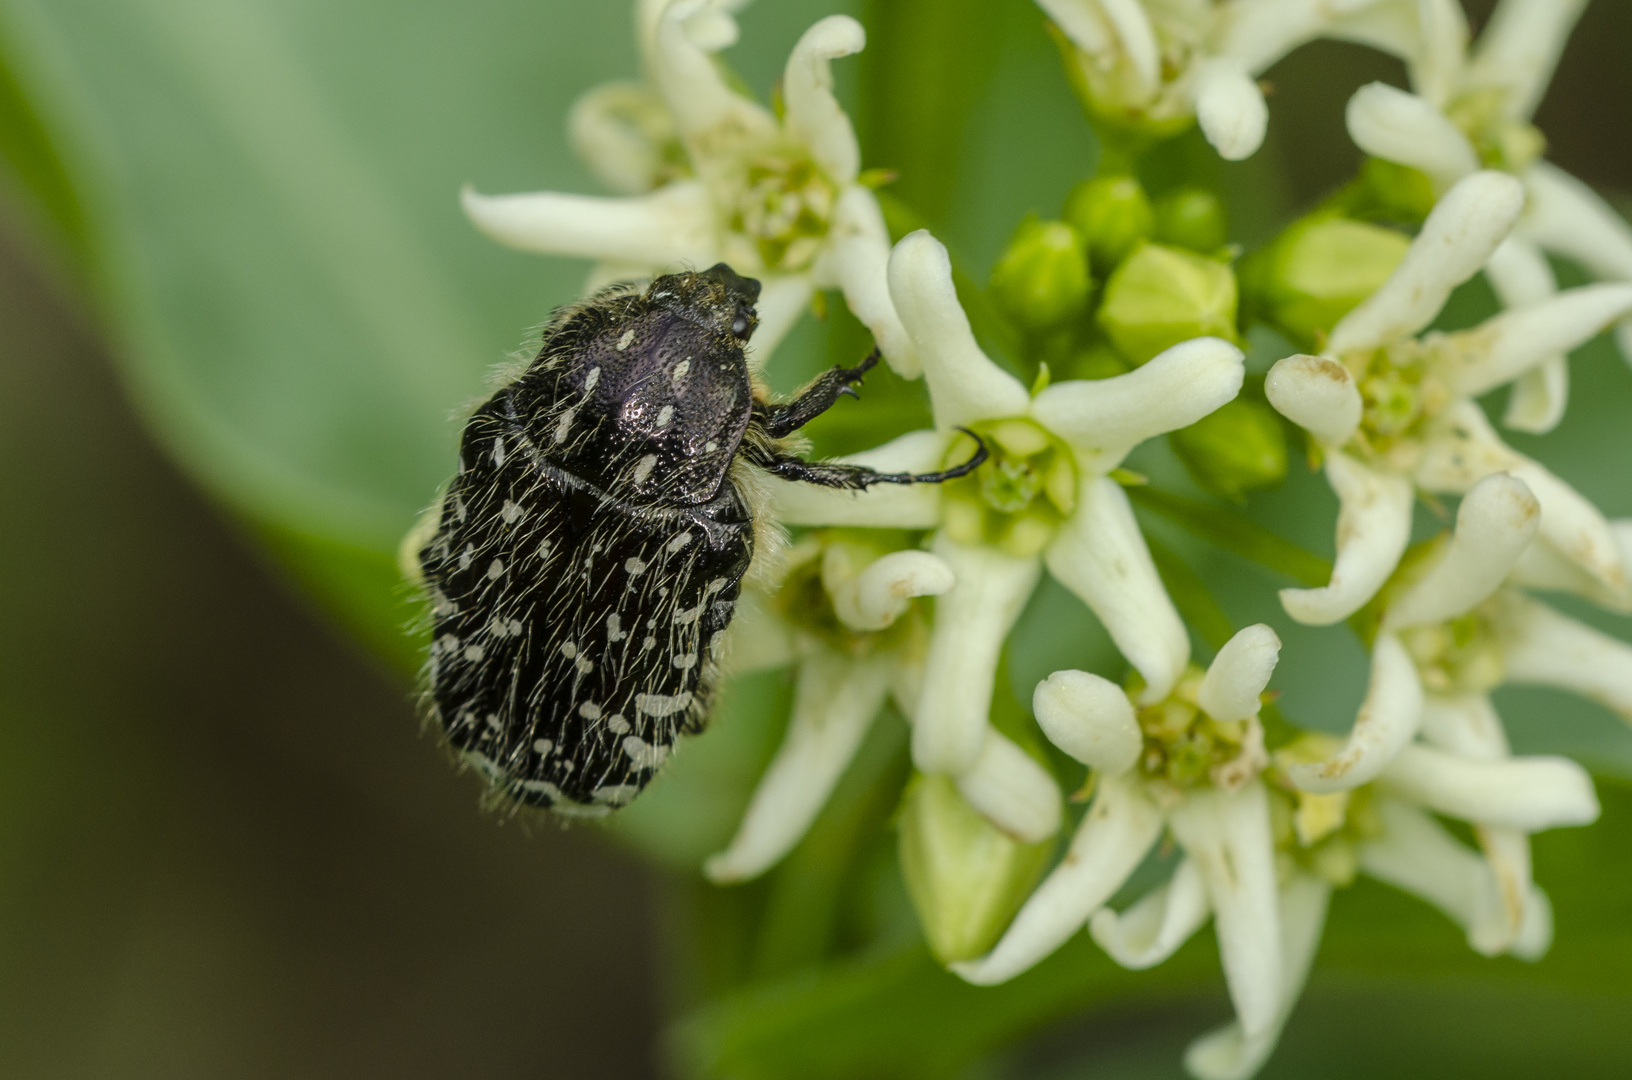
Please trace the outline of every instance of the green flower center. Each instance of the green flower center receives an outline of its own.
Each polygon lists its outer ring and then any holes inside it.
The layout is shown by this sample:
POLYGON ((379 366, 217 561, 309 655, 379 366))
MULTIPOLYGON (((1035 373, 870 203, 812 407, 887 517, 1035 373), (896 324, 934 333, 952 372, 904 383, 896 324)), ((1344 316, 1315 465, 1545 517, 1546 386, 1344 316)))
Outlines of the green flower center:
POLYGON ((1400 633, 1402 643, 1417 662, 1422 683, 1427 690, 1441 694, 1486 692, 1501 684, 1504 677, 1504 667, 1498 634, 1488 617, 1477 611, 1446 622, 1411 628, 1400 633))
POLYGON ((837 194, 837 187, 808 156, 771 153, 750 159, 743 175, 743 186, 732 207, 731 229, 746 235, 754 245, 762 265, 769 270, 798 270, 811 263, 827 233, 837 194))
MULTIPOLYGON (((944 527, 952 539, 961 543, 994 545, 1019 558, 1039 554, 1076 505, 1078 475, 1074 457, 1066 444, 1029 419, 1013 418, 972 425, 988 447, 988 460, 968 476, 942 485, 944 527)), ((967 459, 974 447, 966 437, 955 440, 946 457, 949 464, 967 459)))
MULTIPOLYGON (((1206 673, 1193 664, 1168 698, 1135 711, 1145 744, 1137 767, 1146 778, 1164 780, 1179 788, 1191 788, 1219 781, 1219 768, 1239 759, 1248 748, 1253 725, 1249 720, 1218 721, 1199 706, 1199 694, 1206 673)), ((1134 675, 1132 693, 1136 693, 1142 680, 1134 675)))
POLYGON ((841 620, 835 608, 831 591, 841 577, 853 577, 883 555, 917 546, 911 533, 893 530, 830 529, 810 533, 789 550, 787 575, 771 600, 777 612, 788 623, 846 655, 857 656, 900 646, 914 636, 926 633, 919 600, 891 625, 880 631, 857 631, 841 620))
POLYGON ((1382 833, 1370 784, 1350 791, 1316 794, 1296 790, 1285 776, 1282 768, 1295 762, 1311 763, 1328 759, 1342 743, 1328 735, 1310 734, 1276 752, 1275 764, 1266 775, 1272 828, 1280 874, 1283 880, 1295 869, 1319 876, 1335 886, 1350 885, 1357 872, 1359 844, 1382 833))
POLYGON ((1346 358, 1362 398, 1362 418, 1354 441, 1365 456, 1385 457, 1413 446, 1421 436, 1424 425, 1444 408, 1448 398, 1437 381, 1425 378, 1431 346, 1415 340, 1407 340, 1364 354, 1346 358))
POLYGON ((1464 94, 1452 102, 1446 110, 1446 115, 1470 140, 1485 167, 1515 173, 1524 171, 1544 154, 1547 140, 1534 125, 1508 115, 1505 107, 1507 90, 1492 87, 1464 94))

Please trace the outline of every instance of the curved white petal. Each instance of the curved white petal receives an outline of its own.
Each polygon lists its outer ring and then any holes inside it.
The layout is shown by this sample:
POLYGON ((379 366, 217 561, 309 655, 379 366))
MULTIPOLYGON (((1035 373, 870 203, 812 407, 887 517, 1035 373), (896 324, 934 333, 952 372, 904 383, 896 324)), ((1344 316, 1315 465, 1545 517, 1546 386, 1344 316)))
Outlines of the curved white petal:
POLYGON ((975 765, 987 736, 987 722, 1001 647, 1035 586, 1041 571, 1038 559, 1017 559, 990 547, 958 545, 943 534, 936 537, 932 550, 953 570, 957 584, 937 599, 922 688, 913 724, 912 755, 916 767, 925 773, 963 774, 975 765))
POLYGON ((776 347, 809 308, 814 290, 809 274, 760 274, 762 289, 754 307, 760 321, 744 351, 751 371, 761 370, 776 347))
POLYGON ((1142 98, 1148 99, 1155 96, 1161 84, 1161 65, 1160 48, 1153 25, 1140 0, 1099 0, 1099 7, 1111 25, 1132 70, 1140 81, 1142 98))
POLYGON ((1476 759, 1503 759, 1510 755, 1503 724, 1486 694, 1466 694, 1455 696, 1429 695, 1425 698, 1422 715, 1421 736, 1425 743, 1462 757, 1476 759))
POLYGON ((1243 160, 1255 152, 1262 144, 1267 127, 1268 109, 1261 89, 1245 68, 1234 60, 1214 57, 1202 60, 1193 66, 1193 92, 1198 123, 1207 139, 1225 160, 1243 160))
POLYGON ((1038 0, 1038 5, 1069 39, 1081 50, 1098 57, 1113 48, 1113 30, 1106 20, 1095 0, 1038 0))
POLYGON ((1443 191, 1479 168, 1479 159, 1467 137, 1442 112, 1423 97, 1375 81, 1359 89, 1348 101, 1346 112, 1347 129, 1355 144, 1368 155, 1416 168, 1429 176, 1436 190, 1443 191))
POLYGON ((1089 931, 1096 943, 1118 964, 1131 970, 1144 970, 1159 964, 1173 954, 1206 922, 1211 910, 1202 878, 1195 862, 1187 858, 1181 862, 1170 880, 1147 894, 1122 913, 1104 907, 1094 913, 1089 922, 1089 931))
POLYGON ((1506 90, 1506 111, 1509 116, 1529 118, 1543 97, 1566 42, 1587 0, 1511 0, 1498 4, 1481 36, 1469 67, 1468 84, 1477 87, 1492 86, 1506 90))
POLYGON ((1598 509, 1565 482, 1538 463, 1512 450, 1502 442, 1476 403, 1463 400, 1447 409, 1424 444, 1424 455, 1415 475, 1418 484, 1431 492, 1464 493, 1490 473, 1505 471, 1526 483, 1541 505, 1540 537, 1616 594, 1629 587, 1628 569, 1614 534, 1598 509))
POLYGON ((942 595, 955 584, 955 575, 945 562, 928 552, 913 550, 891 552, 877 559, 858 573, 829 574, 826 563, 843 557, 844 549, 836 545, 827 549, 823 575, 836 615, 850 629, 858 631, 877 631, 888 627, 908 609, 912 598, 942 595))
POLYGON ((1423 692, 1414 662, 1395 636, 1381 632, 1374 641, 1369 690, 1344 747, 1326 762, 1294 764, 1287 769, 1291 782, 1304 791, 1323 793, 1353 789, 1377 777, 1411 739, 1419 727, 1423 705, 1423 692))
POLYGON ((1272 367, 1265 381, 1265 392, 1271 405, 1279 412, 1326 444, 1340 447, 1350 439, 1359 425, 1363 408, 1362 398, 1351 374, 1344 365, 1330 358, 1300 354, 1284 358, 1272 367))
POLYGON ((975 985, 993 985, 1007 981, 1037 964, 1082 928, 1093 913, 1121 887, 1161 834, 1163 816, 1154 802, 1145 794, 1137 780, 1127 776, 1103 778, 1093 802, 1073 838, 1064 858, 1038 886, 992 951, 980 959, 950 965, 955 973, 975 985))
POLYGON ((1311 589, 1282 589, 1278 595, 1291 618, 1307 625, 1329 625, 1347 618, 1369 602, 1396 568, 1409 540, 1414 493, 1410 480, 1396 475, 1373 471, 1350 456, 1334 451, 1327 456, 1326 475, 1341 503, 1337 527, 1337 555, 1328 586, 1311 589))
POLYGON ((758 783, 738 831, 727 849, 706 861, 705 874, 716 883, 743 881, 758 876, 785 856, 805 834, 836 786, 884 701, 889 678, 888 661, 876 656, 855 661, 823 648, 806 658, 799 667, 793 710, 783 742, 758 783))
POLYGON ((484 197, 467 187, 461 192, 461 203, 468 217, 483 233, 503 244, 527 251, 621 261, 659 269, 681 263, 710 265, 717 249, 714 210, 706 190, 695 181, 673 183, 643 196, 601 197, 549 192, 484 197))
POLYGON ((1632 226, 1584 182, 1543 160, 1532 166, 1523 176, 1530 199, 1520 228, 1525 236, 1542 247, 1582 263, 1594 276, 1612 280, 1632 279, 1632 226))
POLYGON ((1220 24, 1215 31, 1215 55, 1231 58, 1251 73, 1260 73, 1297 47, 1331 29, 1337 20, 1374 4, 1378 0, 1236 0, 1232 3, 1214 7, 1220 24))
POLYGON ((944 246, 924 229, 904 237, 895 247, 888 262, 889 291, 897 313, 910 338, 923 369, 937 428, 943 430, 981 420, 1025 414, 1030 398, 1025 387, 986 357, 976 342, 953 285, 950 260, 944 246))
POLYGON ((1377 291, 1346 315, 1334 329, 1327 348, 1334 354, 1366 349, 1414 335, 1434 320, 1452 291, 1479 270, 1510 231, 1524 205, 1524 187, 1511 176, 1487 170, 1473 173, 1455 184, 1436 204, 1398 267, 1377 291))
POLYGON ((891 367, 904 378, 916 378, 922 371, 914 346, 894 308, 889 291, 887 268, 891 251, 887 229, 875 196, 868 188, 853 184, 842 190, 829 225, 828 246, 818 262, 818 276, 823 278, 823 284, 835 284, 842 290, 847 307, 870 331, 891 367))
POLYGON ((1274 631, 1266 624, 1256 624, 1239 631, 1221 648, 1206 672, 1198 697, 1201 708, 1213 718, 1220 721, 1244 720, 1259 713, 1261 706, 1261 696, 1268 684, 1278 660, 1281 643, 1274 631))
POLYGON ((1242 350, 1220 338, 1194 338, 1171 347, 1133 371, 1102 380, 1069 380, 1046 387, 1031 403, 1031 413, 1038 422, 1083 452, 1095 452, 1109 468, 1134 446, 1148 438, 1192 424, 1237 396, 1245 376, 1242 350))
POLYGON ((1632 722, 1632 646, 1557 612, 1543 604, 1516 593, 1503 594, 1497 623, 1501 633, 1505 674, 1509 682, 1550 686, 1566 690, 1597 701, 1632 722))
POLYGON ((1476 397, 1514 378, 1549 357, 1566 353, 1587 341, 1632 310, 1632 284, 1600 284, 1571 289, 1535 303, 1498 314, 1473 329, 1440 337, 1433 366, 1457 394, 1476 397))
POLYGON ((1496 904, 1484 926, 1477 928, 1475 949, 1490 956, 1510 951, 1527 959, 1534 959, 1550 942, 1550 929, 1535 955, 1526 956, 1535 946, 1520 943, 1525 936, 1526 924, 1534 921, 1532 900, 1538 894, 1532 879, 1529 833, 1518 829, 1478 825, 1475 832, 1495 883, 1496 904))
POLYGON ((1227 985, 1241 1026, 1249 1037, 1271 1030, 1281 1009, 1283 973, 1274 845, 1266 793, 1260 782, 1252 782, 1232 793, 1205 787, 1190 791, 1168 816, 1171 830, 1199 871, 1215 914, 1215 927, 1227 985))
POLYGON ((1563 418, 1569 396, 1569 368, 1565 357, 1556 354, 1545 359, 1514 382, 1502 423, 1507 427, 1532 434, 1546 434, 1555 429, 1563 418))
POLYGON ((860 154, 852 124, 834 96, 830 60, 860 52, 865 47, 866 35, 862 25, 847 15, 832 15, 818 21, 801 36, 787 62, 783 79, 786 133, 808 145, 814 160, 834 180, 844 185, 854 180, 859 171, 860 154))
POLYGON ((1438 813, 1469 821, 1532 832, 1563 826, 1587 824, 1597 819, 1599 807, 1590 778, 1578 764, 1561 757, 1528 757, 1493 760, 1469 759, 1432 747, 1416 744, 1403 747, 1381 775, 1381 782, 1391 790, 1438 813))
POLYGON ((688 32, 685 21, 709 5, 709 0, 673 0, 658 19, 649 63, 652 80, 666 103, 698 173, 706 177, 716 173, 739 148, 748 143, 773 139, 778 131, 775 119, 766 109, 730 90, 711 56, 688 32))
POLYGON ((1064 670, 1054 672, 1034 689, 1033 708, 1038 724, 1053 744, 1077 760, 1106 775, 1118 775, 1132 769, 1144 744, 1133 706, 1119 686, 1099 676, 1082 671, 1064 670))
POLYGON ((1556 280, 1550 266, 1537 246, 1519 235, 1510 235, 1495 250, 1483 268, 1502 305, 1508 308, 1519 307, 1547 299, 1557 292, 1556 280))
POLYGON ((1488 475, 1469 492, 1458 509, 1455 531, 1434 564, 1420 577, 1391 599, 1382 624, 1391 629, 1444 621, 1467 613, 1495 593, 1538 531, 1541 507, 1526 485, 1506 473, 1488 475))
MULTIPOLYGON (((1609 589, 1550 544, 1532 544, 1520 559, 1513 572, 1511 583, 1533 589, 1568 592, 1588 599, 1601 607, 1624 614, 1632 614, 1632 586, 1617 590, 1609 589)), ((1611 536, 1622 556, 1623 564, 1632 567, 1632 521, 1610 522, 1611 536)))
POLYGON ((1437 107, 1445 107, 1461 84, 1469 32, 1467 20, 1457 0, 1415 0, 1420 42, 1415 54, 1409 61, 1411 84, 1416 91, 1437 107))
POLYGON ((957 788, 967 802, 996 826, 1022 843, 1035 843, 1049 838, 1059 831, 1062 813, 1060 792, 1051 774, 1017 745, 996 730, 988 728, 979 756, 969 770, 955 777, 957 788))
POLYGON ((1189 637, 1160 580, 1125 493, 1113 480, 1088 476, 1080 482, 1077 508, 1044 553, 1050 573, 1092 609, 1125 657, 1143 676, 1147 684, 1140 701, 1160 701, 1172 690, 1189 659, 1189 637))
POLYGON ((574 150, 601 182, 618 194, 637 195, 654 189, 664 178, 663 144, 673 136, 673 122, 661 100, 647 83, 619 81, 596 86, 576 99, 568 114, 568 138, 574 150))
MULTIPOLYGON (((848 491, 766 477, 764 482, 776 508, 778 520, 789 525, 930 529, 939 523, 939 486, 931 484, 877 484, 863 491, 848 491)), ((836 459, 843 463, 863 465, 884 473, 937 471, 946 448, 946 437, 935 431, 923 430, 909 433, 873 450, 836 459)))
POLYGON ((1269 1057, 1305 983, 1317 951, 1326 916, 1331 886, 1320 878, 1297 872, 1282 888, 1279 895, 1281 930, 1282 1000, 1274 1022, 1257 1036, 1249 1036, 1238 1022, 1232 1022, 1201 1037, 1187 1049, 1184 1060, 1186 1069, 1198 1080, 1248 1080, 1258 1072, 1269 1057))

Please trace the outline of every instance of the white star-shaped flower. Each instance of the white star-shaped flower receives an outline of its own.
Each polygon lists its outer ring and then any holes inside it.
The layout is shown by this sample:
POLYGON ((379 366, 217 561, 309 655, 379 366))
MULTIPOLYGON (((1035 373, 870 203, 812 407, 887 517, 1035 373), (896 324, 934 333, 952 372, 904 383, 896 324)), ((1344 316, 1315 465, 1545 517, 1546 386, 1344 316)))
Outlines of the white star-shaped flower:
POLYGON ((649 84, 616 83, 596 89, 579 102, 571 119, 572 139, 597 174, 626 195, 605 197, 552 192, 491 196, 464 191, 464 209, 477 226, 499 242, 524 250, 597 259, 591 285, 649 275, 684 265, 702 267, 721 261, 763 282, 751 359, 761 364, 807 306, 815 289, 838 287, 897 372, 916 375, 916 358, 890 306, 884 276, 890 241, 876 199, 860 178, 860 153, 851 123, 834 97, 829 61, 861 51, 866 41, 862 26, 849 16, 830 16, 814 24, 795 45, 782 78, 782 118, 729 87, 711 54, 737 37, 730 4, 698 0, 647 1, 638 12, 649 84))
MULTIPOLYGON (((776 481, 778 518, 790 524, 935 530, 930 548, 956 575, 955 587, 937 598, 921 691, 913 719, 912 757, 920 771, 961 777, 978 768, 992 743, 988 713, 1000 651, 1045 565, 1053 576, 1088 604, 1148 685, 1142 698, 1164 699, 1184 672, 1190 654, 1187 633, 1163 588, 1123 490, 1107 476, 1138 442, 1194 422, 1236 396, 1243 379, 1242 352, 1222 339, 1200 338, 1176 345, 1133 372, 1105 380, 1056 382, 1034 395, 982 353, 956 296, 946 249, 924 231, 900 240, 889 260, 892 301, 922 363, 936 425, 846 460, 889 472, 934 470, 965 456, 974 446, 958 427, 979 431, 992 457, 971 477, 945 485, 879 486, 858 494, 776 481)), ((1005 814, 964 790, 967 798, 1001 825, 1005 814)))
POLYGON ((1586 341, 1632 308, 1632 285, 1595 285, 1567 291, 1501 314, 1466 332, 1421 334, 1454 289, 1482 267, 1510 230, 1523 205, 1522 185, 1506 174, 1481 170, 1460 181, 1438 202, 1399 266, 1380 288, 1337 323, 1321 356, 1294 355, 1277 363, 1265 389, 1274 408, 1310 432, 1325 451, 1327 477, 1341 500, 1336 560, 1329 585, 1320 589, 1284 589, 1281 600, 1294 619, 1310 625, 1329 625, 1351 616, 1371 599, 1396 567, 1408 541, 1414 492, 1463 494, 1491 473, 1506 471, 1523 480, 1541 502, 1540 540, 1615 594, 1629 589, 1628 572, 1606 521, 1586 499, 1543 466, 1507 447, 1494 432, 1473 398, 1586 341))

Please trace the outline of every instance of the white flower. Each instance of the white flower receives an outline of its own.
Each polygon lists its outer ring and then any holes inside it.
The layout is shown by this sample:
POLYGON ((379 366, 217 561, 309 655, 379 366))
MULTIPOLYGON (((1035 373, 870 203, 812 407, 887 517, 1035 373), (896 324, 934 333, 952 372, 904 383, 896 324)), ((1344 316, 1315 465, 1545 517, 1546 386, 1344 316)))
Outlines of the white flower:
POLYGON ((1095 771, 1098 791, 1063 860, 1038 887, 990 954, 952 969, 980 986, 1003 982, 1032 967, 1093 919, 1095 937, 1117 961, 1133 968, 1157 964, 1214 915, 1226 978, 1243 1033, 1253 1040, 1278 1027, 1283 1015, 1288 958, 1283 953, 1274 838, 1268 794, 1258 774, 1269 763, 1258 718, 1261 695, 1276 664, 1280 642, 1266 625, 1240 631, 1222 648, 1204 675, 1197 670, 1169 694, 1137 708, 1120 687, 1080 670, 1058 672, 1037 687, 1034 705, 1039 722, 1053 743, 1095 771), (1166 830, 1185 852, 1172 881, 1124 915, 1106 922, 1097 916, 1166 830))
POLYGON ((992 457, 973 476, 944 485, 879 486, 859 494, 780 482, 775 488, 780 519, 789 523, 937 530, 930 547, 957 575, 954 589, 938 598, 913 731, 913 758, 920 771, 962 777, 980 764, 990 742, 988 711, 1001 647, 1044 567, 1092 608, 1148 686, 1142 699, 1160 700, 1170 692, 1189 660, 1188 636, 1161 584, 1122 489, 1105 475, 1141 440, 1193 423, 1235 396, 1243 379, 1242 354, 1220 339, 1195 339, 1173 347, 1133 372, 1106 380, 1057 382, 1034 395, 980 352, 955 294, 946 249, 925 232, 904 237, 892 254, 888 270, 892 299, 923 366, 936 425, 847 460, 889 472, 934 470, 973 451, 973 443, 954 428, 967 425, 980 433, 992 457))
MULTIPOLYGON (((1347 115, 1349 134, 1366 153, 1421 170, 1442 192, 1482 166, 1509 170, 1523 180, 1528 204, 1513 233, 1485 269, 1503 304, 1516 307, 1546 299, 1557 287, 1540 248, 1574 259, 1604 281, 1632 281, 1632 228, 1583 183, 1539 158, 1545 141, 1530 123, 1585 0, 1502 0, 1471 54, 1466 24, 1455 4, 1448 4, 1435 32, 1419 41, 1412 70, 1413 94, 1377 82, 1360 89, 1349 102, 1347 115)), ((1559 422, 1566 402, 1568 375, 1562 353, 1553 353, 1516 384, 1505 422, 1532 433, 1550 430, 1559 422)), ((1632 363, 1632 322, 1623 320, 1619 334, 1623 354, 1632 363)))
POLYGON ((916 359, 890 305, 884 277, 889 241, 877 200, 859 180, 859 150, 850 121, 833 96, 829 62, 862 50, 866 34, 848 15, 823 18, 802 35, 789 58, 782 81, 784 118, 730 89, 711 54, 737 38, 729 4, 699 0, 646 1, 637 13, 650 85, 619 83, 598 88, 577 103, 570 124, 574 144, 619 198, 548 192, 498 196, 463 192, 464 209, 478 227, 498 241, 524 250, 597 259, 591 285, 652 274, 681 265, 703 267, 724 260, 740 273, 761 278, 760 325, 749 355, 761 364, 821 288, 840 287, 852 311, 872 332, 889 362, 904 375, 916 375, 916 359))
POLYGON ((1075 49, 1073 76, 1090 109, 1110 128, 1134 128, 1158 135, 1179 131, 1193 118, 1223 158, 1237 161, 1253 154, 1263 142, 1269 111, 1256 77, 1297 46, 1319 36, 1367 37, 1368 9, 1380 6, 1378 0, 1332 0, 1322 3, 1293 0, 1037 0, 1075 49))
POLYGON ((1632 285, 1598 285, 1575 289, 1505 312, 1468 331, 1418 335, 1435 318, 1450 292, 1487 262, 1520 213, 1524 195, 1517 180, 1485 170, 1460 181, 1439 201, 1399 266, 1381 287, 1336 324, 1322 355, 1282 359, 1270 373, 1265 389, 1274 407, 1315 436, 1325 449, 1327 475, 1342 504, 1333 577, 1325 588, 1283 590, 1282 601, 1293 619, 1321 626, 1346 619, 1368 602, 1395 569, 1408 541, 1414 491, 1462 495, 1493 472, 1506 471, 1525 481, 1542 504, 1541 539, 1612 593, 1629 588, 1627 570, 1603 516, 1565 482, 1500 442, 1473 398, 1520 375, 1546 358, 1572 349, 1632 308, 1632 285))

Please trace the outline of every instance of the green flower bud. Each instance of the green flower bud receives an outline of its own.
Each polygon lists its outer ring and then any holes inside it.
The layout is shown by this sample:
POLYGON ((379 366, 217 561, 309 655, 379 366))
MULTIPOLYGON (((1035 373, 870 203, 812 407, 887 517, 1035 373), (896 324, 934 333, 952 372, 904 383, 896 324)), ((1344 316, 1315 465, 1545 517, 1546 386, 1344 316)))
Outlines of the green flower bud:
POLYGON ((1261 280, 1263 308, 1268 317, 1304 347, 1316 347, 1342 317, 1371 294, 1390 276, 1409 248, 1410 240, 1395 230, 1343 218, 1325 217, 1306 219, 1293 225, 1272 245, 1261 280))
POLYGON ((1044 222, 1029 216, 1020 226, 992 273, 991 286, 996 302, 1021 328, 1036 332, 1047 331, 1081 315, 1085 311, 1091 285, 1085 248, 1076 230, 1062 221, 1044 222))
POLYGON ((1424 220, 1435 204, 1436 198, 1432 182, 1426 174, 1412 167, 1376 158, 1368 158, 1362 166, 1360 181, 1365 193, 1362 215, 1394 220, 1407 224, 1416 224, 1424 220))
POLYGON ((1256 400, 1236 398, 1194 424, 1171 434, 1170 443, 1199 485, 1212 494, 1237 501, 1248 491, 1273 486, 1284 480, 1289 462, 1284 427, 1273 409, 1256 400))
POLYGON ((1098 317, 1100 325, 1117 349, 1132 363, 1139 366, 1173 344, 1201 336, 1216 336, 1234 341, 1238 291, 1232 269, 1215 260, 1170 247, 1147 243, 1137 248, 1108 280, 1098 317))
POLYGON ((1164 243, 1204 253, 1212 253, 1223 247, 1227 239, 1227 216, 1221 200, 1212 192, 1202 188, 1186 187, 1163 196, 1155 205, 1155 238, 1164 243))
POLYGON ((1096 342, 1073 353, 1068 363, 1062 364, 1060 378, 1065 379, 1098 380, 1123 374, 1130 370, 1130 366, 1117 350, 1104 341, 1096 342))
POLYGON ((1106 176, 1083 181, 1073 188, 1065 204, 1064 217, 1085 240, 1093 266, 1103 272, 1107 272, 1121 262, 1138 243, 1150 237, 1155 226, 1155 216, 1151 204, 1139 182, 1131 176, 1106 176))
POLYGON ((1043 872, 1052 846, 1050 842, 1024 844, 1012 839, 966 803, 951 779, 943 776, 917 776, 908 786, 899 816, 900 861, 909 892, 932 953, 942 964, 979 957, 994 945, 1043 872))

